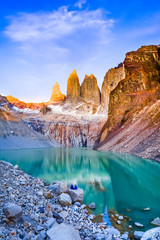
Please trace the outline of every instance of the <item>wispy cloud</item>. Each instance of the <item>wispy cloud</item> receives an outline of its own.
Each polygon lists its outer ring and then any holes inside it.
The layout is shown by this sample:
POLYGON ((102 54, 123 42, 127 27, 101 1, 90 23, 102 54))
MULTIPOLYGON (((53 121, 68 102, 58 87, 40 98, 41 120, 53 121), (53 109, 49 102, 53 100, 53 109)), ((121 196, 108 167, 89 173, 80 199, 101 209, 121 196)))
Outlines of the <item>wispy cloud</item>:
POLYGON ((85 31, 88 29, 103 30, 104 35, 113 25, 113 19, 107 19, 102 9, 99 9, 91 11, 87 10, 79 11, 68 11, 68 7, 64 6, 55 11, 51 12, 26 13, 19 13, 15 16, 9 17, 10 22, 9 26, 5 29, 5 34, 14 41, 20 42, 38 40, 38 41, 54 39, 59 39, 63 37, 71 34, 81 29, 85 31))
POLYGON ((87 1, 85 0, 81 0, 77 1, 74 5, 74 7, 78 7, 80 10, 82 8, 84 4, 86 4, 87 1))

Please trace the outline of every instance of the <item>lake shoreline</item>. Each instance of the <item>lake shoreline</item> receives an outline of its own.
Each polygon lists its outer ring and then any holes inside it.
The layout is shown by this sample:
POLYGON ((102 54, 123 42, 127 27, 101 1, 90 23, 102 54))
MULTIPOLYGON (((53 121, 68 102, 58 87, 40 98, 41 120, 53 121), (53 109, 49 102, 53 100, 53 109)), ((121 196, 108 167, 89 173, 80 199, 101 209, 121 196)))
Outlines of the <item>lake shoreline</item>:
POLYGON ((108 227, 103 223, 91 223, 92 215, 89 214, 84 204, 79 204, 79 206, 73 204, 70 206, 63 206, 58 202, 59 197, 55 194, 50 198, 44 196, 44 192, 52 193, 49 190, 49 186, 46 186, 43 180, 37 179, 27 174, 22 171, 17 169, 17 166, 13 167, 13 165, 9 163, 4 161, 0 161, 0 176, 2 191, 1 189, 0 208, 0 220, 1 224, 0 231, 0 239, 19 239, 18 236, 29 237, 26 239, 52 239, 47 235, 50 228, 48 227, 47 223, 52 220, 56 225, 58 221, 59 226, 63 223, 74 227, 78 232, 80 239, 87 239, 88 236, 90 240, 91 239, 99 239, 100 236, 113 237, 116 239, 121 239, 122 237, 119 232, 119 231, 112 227, 108 227), (13 220, 8 219, 4 212, 4 205, 9 202, 9 203, 13 203, 22 208, 22 217, 19 223, 13 220), (48 211, 51 206, 52 211, 48 211), (50 212, 54 212, 55 216, 50 212))

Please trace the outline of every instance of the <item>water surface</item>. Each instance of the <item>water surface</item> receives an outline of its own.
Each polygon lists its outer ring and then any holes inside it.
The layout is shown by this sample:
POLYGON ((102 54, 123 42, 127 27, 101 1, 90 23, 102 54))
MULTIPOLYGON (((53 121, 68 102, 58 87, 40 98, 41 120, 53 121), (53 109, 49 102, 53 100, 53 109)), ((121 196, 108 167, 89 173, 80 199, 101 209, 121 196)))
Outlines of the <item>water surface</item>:
POLYGON ((131 225, 134 222, 139 222, 145 225, 144 230, 154 226, 149 223, 156 217, 160 217, 160 164, 150 160, 145 160, 132 155, 124 154, 117 154, 106 152, 101 152, 79 148, 50 148, 46 149, 8 150, 0 151, 0 159, 8 161, 14 165, 18 164, 20 168, 32 176, 41 178, 50 183, 56 180, 64 181, 68 184, 76 184, 84 189, 85 194, 84 199, 84 203, 95 202, 97 207, 94 214, 100 214, 104 212, 106 207, 109 209, 113 209, 119 213, 127 215, 132 219, 131 225), (142 211, 142 208, 150 207, 151 211, 142 211), (132 212, 126 212, 126 209, 130 209, 132 212))

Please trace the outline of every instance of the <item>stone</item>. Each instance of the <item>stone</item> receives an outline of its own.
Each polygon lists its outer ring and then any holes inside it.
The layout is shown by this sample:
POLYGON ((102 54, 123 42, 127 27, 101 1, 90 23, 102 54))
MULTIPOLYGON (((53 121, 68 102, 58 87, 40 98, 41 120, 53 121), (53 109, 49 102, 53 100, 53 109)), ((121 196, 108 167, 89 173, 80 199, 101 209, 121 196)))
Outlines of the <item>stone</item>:
POLYGON ((81 240, 79 233, 79 232, 72 227, 66 224, 62 223, 60 224, 54 224, 52 228, 47 231, 47 236, 52 240, 56 240, 54 239, 59 240, 81 240))
POLYGON ((135 231, 134 233, 134 237, 136 240, 140 240, 144 234, 144 232, 142 231, 135 231))
POLYGON ((67 98, 74 99, 78 98, 79 96, 80 98, 80 89, 79 78, 78 78, 76 70, 73 70, 73 71, 70 75, 67 82, 67 98))
POLYGON ((154 219, 151 223, 151 224, 155 225, 160 226, 160 218, 158 217, 154 219))
POLYGON ((70 195, 73 203, 78 202, 83 202, 84 193, 83 189, 79 188, 76 190, 68 189, 67 193, 70 195))
POLYGON ((68 216, 68 212, 66 211, 61 211, 63 212, 59 213, 60 217, 64 219, 68 216))
POLYGON ((117 224, 120 225, 121 223, 120 219, 119 221, 118 219, 117 224))
POLYGON ((95 209, 96 207, 95 203, 93 202, 91 203, 87 206, 91 209, 95 209))
POLYGON ((99 106, 100 104, 100 96, 101 98, 100 90, 98 86, 96 77, 92 74, 90 76, 86 75, 85 76, 84 80, 81 85, 81 93, 80 93, 83 100, 88 103, 92 104, 96 106, 99 106))
POLYGON ((49 189, 53 191, 54 193, 59 194, 63 193, 67 191, 67 185, 65 183, 58 181, 54 182, 52 182, 54 183, 50 185, 49 188, 49 189))
POLYGON ((149 230, 145 232, 141 239, 142 240, 150 240, 148 239, 157 240, 155 239, 159 240, 160 238, 160 227, 156 227, 158 228, 154 228, 149 230))
POLYGON ((75 206, 80 207, 81 205, 81 203, 79 202, 75 202, 74 205, 77 205, 75 206))
POLYGON ((118 218, 119 220, 123 220, 125 218, 123 216, 119 216, 118 218))
POLYGON ((144 211, 149 211, 151 209, 148 207, 146 208, 141 209, 144 211))
POLYGON ((128 233, 123 233, 125 234, 122 234, 121 238, 122 236, 122 239, 127 240, 128 238, 128 233))
POLYGON ((70 196, 71 195, 69 195, 66 193, 62 193, 59 197, 59 203, 63 206, 70 206, 72 204, 72 200, 70 196))
POLYGON ((53 195, 51 191, 47 191, 46 193, 46 190, 43 194, 46 199, 52 199, 53 195))
POLYGON ((56 222, 55 218, 49 218, 49 219, 46 223, 47 229, 50 229, 56 222))
POLYGON ((53 212, 53 217, 57 219, 61 219, 60 215, 54 211, 53 212))
POLYGON ((139 227, 143 227, 143 225, 141 223, 135 222, 135 226, 139 227))
POLYGON ((111 234, 116 236, 120 236, 120 232, 116 229, 113 227, 108 227, 106 230, 107 232, 111 234))
POLYGON ((22 215, 22 208, 19 206, 13 203, 6 203, 4 206, 4 212, 6 215, 8 219, 15 221, 19 220, 22 215))
POLYGON ((58 83, 57 82, 53 85, 51 99, 50 98, 50 103, 55 103, 60 102, 65 100, 65 95, 61 93, 60 88, 58 83))

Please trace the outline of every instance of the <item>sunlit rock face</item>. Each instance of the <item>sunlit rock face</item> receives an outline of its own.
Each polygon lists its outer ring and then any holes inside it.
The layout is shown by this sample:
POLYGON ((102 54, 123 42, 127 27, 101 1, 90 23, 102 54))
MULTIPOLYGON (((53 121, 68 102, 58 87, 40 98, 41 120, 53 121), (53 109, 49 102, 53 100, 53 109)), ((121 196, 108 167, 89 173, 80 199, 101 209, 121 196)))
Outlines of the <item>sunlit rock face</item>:
POLYGON ((50 103, 55 103, 60 102, 65 100, 65 95, 61 93, 60 88, 58 83, 56 82, 53 86, 52 93, 50 101, 50 103))
POLYGON ((100 112, 103 113, 107 114, 108 112, 108 107, 110 95, 110 92, 114 90, 120 81, 124 79, 125 77, 125 73, 124 64, 120 64, 117 68, 113 68, 109 69, 109 70, 106 74, 104 78, 103 85, 102 83, 101 98, 101 105, 100 112))
POLYGON ((81 94, 80 94, 82 98, 85 102, 90 103, 96 106, 99 106, 100 104, 100 91, 98 86, 96 77, 92 74, 90 76, 86 75, 85 76, 83 83, 81 85, 81 94))
POLYGON ((75 99, 79 97, 80 97, 80 87, 79 78, 78 78, 76 70, 73 70, 73 71, 70 75, 68 79, 67 86, 67 98, 70 99, 75 99))
MULTIPOLYGON (((159 50, 157 46, 144 46, 137 50, 127 53, 125 58, 124 63, 125 78, 120 81, 117 86, 110 94, 109 108, 108 115, 108 120, 103 128, 101 138, 101 142, 105 141, 105 145, 102 149, 110 150, 117 149, 117 151, 126 151, 130 152, 135 150, 132 149, 138 149, 137 144, 143 143, 143 150, 148 146, 144 144, 147 138, 148 143, 151 136, 151 134, 153 139, 157 139, 155 142, 159 140, 156 137, 152 135, 158 124, 156 120, 159 115, 159 109, 157 108, 155 103, 159 101, 160 95, 160 61, 159 50), (149 108, 153 105, 154 113, 150 114, 149 108), (128 128, 134 125, 134 128, 128 128), (145 126, 146 131, 145 132, 143 126, 145 126), (132 136, 134 131, 134 137, 132 136), (132 140, 136 139, 136 141, 132 140)), ((149 143, 153 145, 155 141, 149 143)), ((141 150, 139 149, 139 153, 142 149, 141 145, 141 150)))

